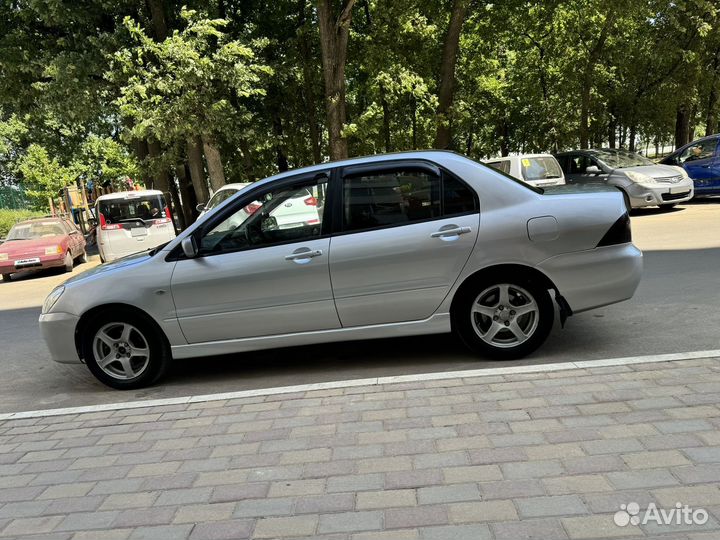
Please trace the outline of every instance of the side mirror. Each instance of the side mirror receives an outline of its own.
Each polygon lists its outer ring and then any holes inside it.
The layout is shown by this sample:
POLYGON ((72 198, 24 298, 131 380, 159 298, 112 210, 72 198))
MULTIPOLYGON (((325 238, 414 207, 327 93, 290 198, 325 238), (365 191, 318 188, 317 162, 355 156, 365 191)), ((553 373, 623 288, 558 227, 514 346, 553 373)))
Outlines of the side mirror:
POLYGON ((597 166, 593 165, 586 167, 585 173, 588 174, 601 174, 602 171, 597 166))
POLYGON ((199 204, 196 206, 196 210, 201 213, 201 212, 205 211, 205 204, 199 204))
POLYGON ((190 235, 182 240, 181 245, 183 252, 186 257, 191 259, 197 257, 198 253, 198 248, 196 240, 194 235, 190 235))

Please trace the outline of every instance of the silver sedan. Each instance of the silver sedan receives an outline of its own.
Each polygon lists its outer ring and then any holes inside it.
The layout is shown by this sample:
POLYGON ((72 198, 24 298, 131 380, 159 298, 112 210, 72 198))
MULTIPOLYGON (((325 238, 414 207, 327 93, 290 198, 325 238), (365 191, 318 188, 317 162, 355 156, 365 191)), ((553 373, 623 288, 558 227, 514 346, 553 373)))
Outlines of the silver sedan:
POLYGON ((198 357, 314 343, 452 332, 481 357, 506 359, 523 357, 541 345, 551 330, 557 305, 562 323, 569 315, 631 298, 639 283, 642 269, 642 253, 631 243, 630 224, 621 193, 613 188, 574 189, 570 186, 541 190, 459 155, 439 150, 350 159, 287 172, 249 185, 208 213, 169 244, 101 266, 73 278, 47 296, 39 324, 54 361, 85 364, 101 382, 118 389, 137 388, 151 384, 160 378, 174 358, 198 357))

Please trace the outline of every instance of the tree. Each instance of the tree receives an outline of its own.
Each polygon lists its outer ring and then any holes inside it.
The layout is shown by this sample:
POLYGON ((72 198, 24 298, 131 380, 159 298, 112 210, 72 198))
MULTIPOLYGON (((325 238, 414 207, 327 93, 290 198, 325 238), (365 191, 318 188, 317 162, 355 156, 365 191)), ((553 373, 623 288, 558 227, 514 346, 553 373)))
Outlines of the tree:
POLYGON ((451 133, 448 112, 452 106, 455 81, 455 69, 461 32, 468 8, 468 0, 454 0, 449 23, 443 46, 441 59, 437 115, 437 131, 435 139, 435 148, 449 148, 451 141, 451 133))
POLYGON ((348 157, 348 150, 347 141, 343 133, 346 120, 346 95, 345 66, 347 55, 347 46, 353 7, 356 0, 343 0, 337 14, 333 4, 333 0, 318 0, 317 9, 318 13, 323 70, 325 86, 327 126, 329 137, 329 152, 331 160, 338 160, 348 157))

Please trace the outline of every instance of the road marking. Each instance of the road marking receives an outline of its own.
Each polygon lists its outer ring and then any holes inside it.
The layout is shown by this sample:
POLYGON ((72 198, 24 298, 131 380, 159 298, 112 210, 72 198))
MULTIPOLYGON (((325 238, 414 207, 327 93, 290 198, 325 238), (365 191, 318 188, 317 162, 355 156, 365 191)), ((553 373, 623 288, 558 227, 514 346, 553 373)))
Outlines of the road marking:
POLYGON ((406 382, 417 382, 463 378, 478 378, 492 376, 547 372, 591 368, 691 360, 720 357, 720 350, 707 350, 690 352, 617 358, 522 366, 428 373, 398 376, 390 376, 336 381, 231 392, 139 401, 124 402, 65 408, 8 413, 0 414, 0 420, 35 418, 140 408, 168 405, 178 405, 262 396, 268 396, 320 390, 382 385, 406 382))

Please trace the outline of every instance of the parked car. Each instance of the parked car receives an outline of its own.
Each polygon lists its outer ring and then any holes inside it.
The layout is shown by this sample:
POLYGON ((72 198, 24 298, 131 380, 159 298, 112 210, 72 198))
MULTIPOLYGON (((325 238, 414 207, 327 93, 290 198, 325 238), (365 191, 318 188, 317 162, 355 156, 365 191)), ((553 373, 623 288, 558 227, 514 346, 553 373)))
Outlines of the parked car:
POLYGON ((153 190, 114 193, 98 197, 95 206, 95 214, 99 221, 97 229, 97 241, 101 262, 108 262, 132 254, 148 250, 172 240, 176 235, 171 213, 162 192, 153 190))
POLYGON ((565 152, 555 155, 565 174, 567 184, 603 184, 617 187, 622 193, 628 209, 650 206, 669 208, 691 199, 694 194, 693 182, 682 168, 654 163, 648 159, 635 153, 614 149, 590 149, 565 152))
POLYGON ((702 138, 682 147, 660 161, 663 165, 681 166, 694 183, 695 196, 704 195, 720 195, 720 133, 702 138))
POLYGON ((452 332, 481 357, 516 358, 529 354, 546 339, 553 325, 556 302, 563 323, 568 315, 628 299, 633 295, 641 276, 642 254, 631 242, 630 222, 620 193, 615 188, 584 189, 562 186, 541 190, 462 156, 444 151, 417 151, 325 163, 280 174, 255 183, 199 220, 166 246, 93 269, 54 289, 44 303, 39 325, 55 362, 84 363, 101 382, 116 388, 135 388, 150 384, 163 374, 171 359, 213 355, 313 343, 452 332), (281 227, 276 214, 297 198, 307 202, 308 195, 320 201, 317 222, 296 220, 281 227), (259 204, 251 213, 245 211, 250 204, 259 204))
POLYGON ((543 187, 566 184, 563 172, 555 157, 549 154, 523 154, 521 155, 504 157, 485 160, 484 163, 494 168, 537 187, 543 187))
MULTIPOLYGON (((273 211, 273 217, 278 228, 294 227, 298 223, 312 224, 319 222, 318 205, 322 204, 320 199, 315 196, 308 190, 298 192, 298 193, 273 211)), ((217 191, 206 205, 198 205, 198 210, 201 210, 201 217, 249 185, 251 183, 237 183, 224 186, 217 191)), ((261 201, 253 201, 244 207, 244 212, 238 212, 234 221, 228 222, 228 226, 237 226, 251 214, 261 207, 261 201)))
POLYGON ((241 190, 250 185, 252 183, 231 183, 233 184, 228 184, 218 189, 206 204, 198 204, 197 209, 201 217, 208 212, 219 205, 226 200, 230 198, 241 190))
POLYGON ((20 272, 31 271, 47 268, 63 268, 68 272, 72 272, 75 262, 86 262, 86 241, 82 234, 72 221, 59 217, 48 217, 23 221, 16 224, 11 228, 4 243, 0 247, 0 273, 4 281, 10 281, 11 275, 20 272))

